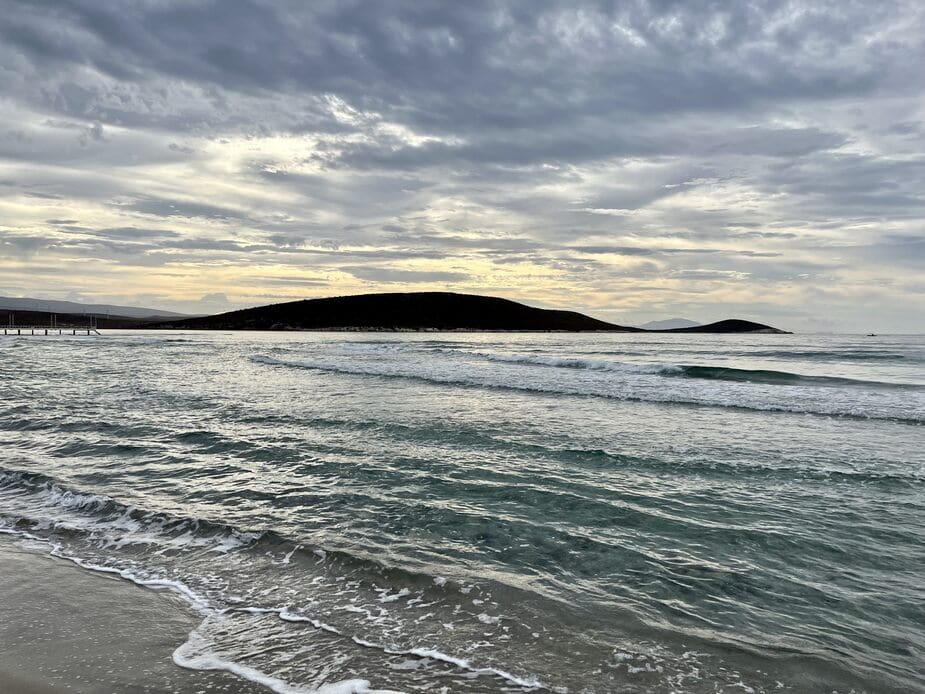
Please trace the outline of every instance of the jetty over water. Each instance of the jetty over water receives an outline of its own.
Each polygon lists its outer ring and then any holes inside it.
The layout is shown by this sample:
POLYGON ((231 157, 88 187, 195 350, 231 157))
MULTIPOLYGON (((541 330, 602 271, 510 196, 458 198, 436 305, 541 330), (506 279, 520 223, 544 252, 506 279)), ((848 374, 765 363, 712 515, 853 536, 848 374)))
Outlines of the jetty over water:
POLYGON ((89 317, 87 325, 77 325, 70 323, 58 324, 57 316, 52 315, 48 325, 24 324, 16 324, 14 315, 10 313, 8 325, 3 327, 3 335, 13 335, 20 336, 29 335, 34 336, 63 335, 102 335, 97 328, 93 315, 89 317))

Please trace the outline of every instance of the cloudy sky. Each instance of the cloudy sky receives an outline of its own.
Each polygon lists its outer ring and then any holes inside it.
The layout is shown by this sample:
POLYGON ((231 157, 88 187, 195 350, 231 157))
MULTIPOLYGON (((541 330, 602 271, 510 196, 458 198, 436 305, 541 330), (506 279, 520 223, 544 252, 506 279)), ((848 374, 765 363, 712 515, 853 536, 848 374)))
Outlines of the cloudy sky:
POLYGON ((628 324, 676 316, 708 320, 738 315, 796 330, 925 330, 925 3, 882 0, 784 1, 629 0, 622 2, 427 2, 201 0, 0 0, 0 295, 116 302, 201 312, 301 298, 376 291, 452 290, 499 295, 543 306, 572 308, 628 324))

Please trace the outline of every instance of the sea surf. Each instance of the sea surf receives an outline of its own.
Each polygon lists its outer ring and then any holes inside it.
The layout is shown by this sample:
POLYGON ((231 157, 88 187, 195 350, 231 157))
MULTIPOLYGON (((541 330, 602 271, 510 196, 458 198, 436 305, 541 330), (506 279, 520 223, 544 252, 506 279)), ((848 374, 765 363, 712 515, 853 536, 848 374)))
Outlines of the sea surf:
POLYGON ((0 432, 0 533, 81 567, 182 596, 202 620, 173 653, 178 667, 226 670, 277 692, 502 691, 611 692, 904 692, 925 690, 925 587, 923 583, 925 488, 925 346, 921 337, 757 335, 258 333, 114 331, 92 338, 0 338, 0 432))

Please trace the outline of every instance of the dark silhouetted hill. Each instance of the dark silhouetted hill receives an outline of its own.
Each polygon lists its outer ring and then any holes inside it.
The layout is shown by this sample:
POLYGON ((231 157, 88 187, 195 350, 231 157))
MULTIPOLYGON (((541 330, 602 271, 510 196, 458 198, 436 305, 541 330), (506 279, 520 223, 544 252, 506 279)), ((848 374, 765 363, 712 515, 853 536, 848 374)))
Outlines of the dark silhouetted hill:
POLYGON ((649 331, 650 332, 677 333, 757 333, 790 334, 790 333, 770 326, 741 319, 727 319, 705 325, 677 328, 665 330, 649 331))
POLYGON ((699 322, 682 318, 674 318, 670 319, 650 321, 640 326, 638 326, 646 330, 669 330, 679 328, 683 328, 696 327, 702 325, 699 322))
POLYGON ((211 316, 165 322, 155 327, 199 329, 267 330, 462 330, 485 331, 499 330, 514 331, 609 331, 636 332, 640 330, 601 321, 573 311, 539 309, 501 298, 444 292, 369 294, 297 301, 245 309, 211 316))
POLYGON ((303 300, 244 309, 215 315, 148 323, 141 327, 189 329, 260 330, 323 330, 450 331, 455 330, 478 331, 533 331, 682 332, 726 333, 756 332, 777 333, 785 332, 768 326, 743 320, 728 320, 701 326, 652 331, 605 322, 573 311, 540 309, 502 298, 446 292, 417 292, 413 293, 384 293, 303 300))

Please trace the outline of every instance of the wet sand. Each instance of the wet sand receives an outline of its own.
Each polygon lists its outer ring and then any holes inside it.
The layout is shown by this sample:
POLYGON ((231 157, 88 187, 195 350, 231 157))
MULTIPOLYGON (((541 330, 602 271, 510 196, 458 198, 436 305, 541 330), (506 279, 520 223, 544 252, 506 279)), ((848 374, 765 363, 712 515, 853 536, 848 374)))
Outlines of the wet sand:
POLYGON ((11 538, 0 535, 0 690, 5 694, 102 693, 137 694, 218 694, 223 693, 266 694, 269 690, 224 672, 199 672, 182 669, 172 662, 172 653, 201 620, 177 595, 144 589, 117 578, 86 571, 69 562, 26 549, 11 538))

